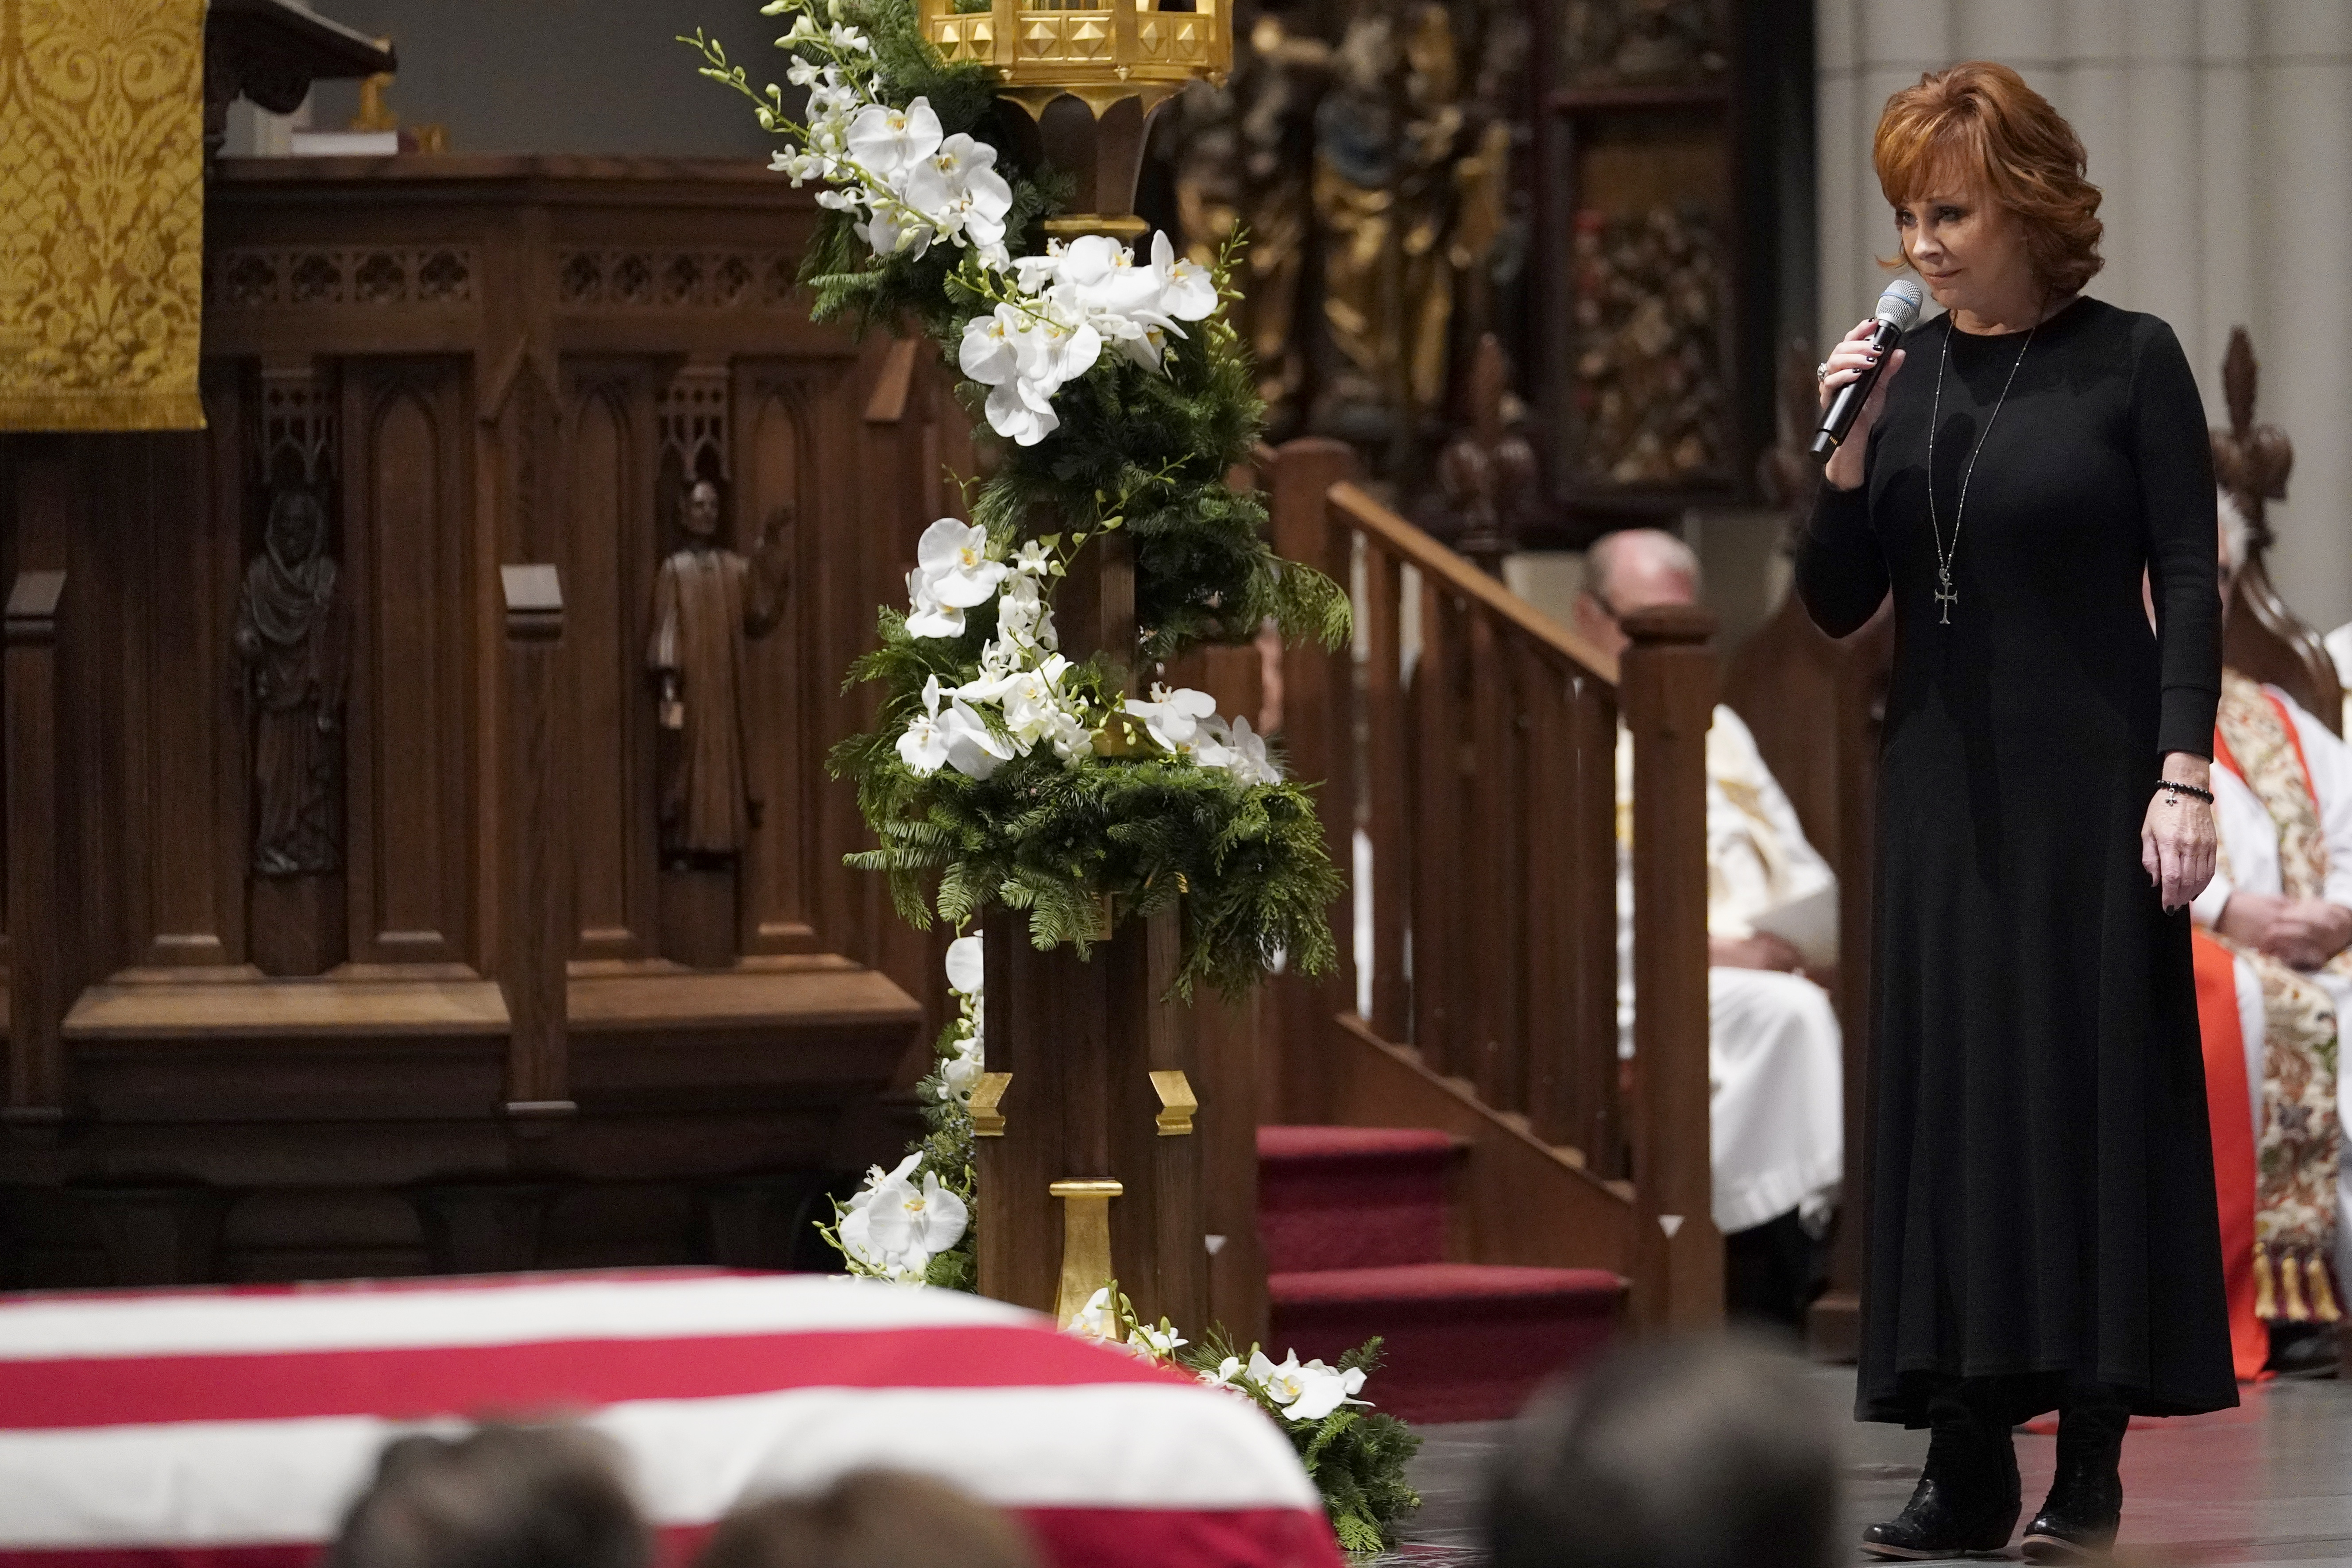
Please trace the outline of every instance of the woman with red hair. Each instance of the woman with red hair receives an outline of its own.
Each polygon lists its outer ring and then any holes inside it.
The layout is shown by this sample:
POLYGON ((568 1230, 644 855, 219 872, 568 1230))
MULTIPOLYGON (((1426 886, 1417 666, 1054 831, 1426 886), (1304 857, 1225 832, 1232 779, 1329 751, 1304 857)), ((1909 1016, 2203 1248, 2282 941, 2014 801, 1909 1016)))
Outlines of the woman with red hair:
MULTIPOLYGON (((2204 414, 2185 355, 2166 323, 2082 295, 2100 266, 2098 203, 2075 132, 2013 69, 1977 61, 1929 75, 1887 101, 1874 155, 1901 252, 1947 313, 1908 334, 1835 454, 1798 560, 1798 587, 1816 622, 1834 637, 1857 630, 1891 595, 1898 646, 1883 743, 1874 968, 1874 1134, 1857 1415, 1933 1430, 1918 1489, 1900 1516, 1865 1531, 1864 1549, 1885 1558, 1929 1558, 2005 1549, 2022 1507, 2011 1426, 2055 1407, 2061 1414, 2055 1480, 2022 1543, 2029 1561, 2068 1561, 2105 1551, 2120 1520, 2119 1452, 2129 1416, 2209 1411, 2236 1403, 2223 1295, 2187 907, 2215 868, 2209 758, 2220 684, 2215 502, 2204 414), (2145 571, 2159 622, 2151 638, 2140 599, 2145 571)), ((1824 403, 1872 361, 1867 321, 1833 350, 1821 374, 1824 403)))

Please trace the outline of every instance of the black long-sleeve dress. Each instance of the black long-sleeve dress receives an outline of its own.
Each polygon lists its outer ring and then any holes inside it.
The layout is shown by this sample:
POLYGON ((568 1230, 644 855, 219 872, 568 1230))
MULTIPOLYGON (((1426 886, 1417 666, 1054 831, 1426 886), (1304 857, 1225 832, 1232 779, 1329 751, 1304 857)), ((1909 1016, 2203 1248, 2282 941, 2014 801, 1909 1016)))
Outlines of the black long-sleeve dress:
POLYGON ((2220 677, 2215 495, 2204 413, 2186 357, 2164 321, 2080 298, 2027 334, 1970 335, 1940 320, 1916 330, 1869 445, 1863 487, 1823 490, 1797 559, 1797 586, 1817 624, 1835 637, 1861 627, 1892 588, 1897 636, 1879 781, 1873 988, 1874 1121, 1857 1415, 1922 1426, 1930 1386, 1950 1376, 2000 1378, 2018 1419, 2056 1406, 2069 1377, 2126 1386, 2141 1414, 2188 1414, 2235 1404, 2187 912, 2167 915, 2140 862, 2140 830, 2166 752, 2210 755, 2220 677), (1951 338, 1934 457, 1935 498, 1948 544, 1966 462, 2014 366, 2016 378, 1974 470, 1951 570, 1957 602, 1940 601, 1927 495, 1930 410, 1948 333, 1951 338), (2140 592, 2146 567, 2160 628, 2151 637, 2140 592))

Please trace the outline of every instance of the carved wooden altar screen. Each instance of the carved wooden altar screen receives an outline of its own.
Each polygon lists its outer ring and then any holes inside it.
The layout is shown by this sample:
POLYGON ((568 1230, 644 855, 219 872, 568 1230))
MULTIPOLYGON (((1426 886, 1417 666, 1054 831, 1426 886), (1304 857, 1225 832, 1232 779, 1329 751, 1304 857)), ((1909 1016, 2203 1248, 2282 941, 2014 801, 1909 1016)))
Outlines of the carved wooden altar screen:
POLYGON ((824 748, 865 716, 839 679, 902 578, 962 428, 925 353, 811 326, 789 283, 814 208, 756 166, 574 158, 224 161, 208 196, 202 434, 0 437, 0 572, 8 579, 5 785, 11 1018, 0 1279, 38 1284, 693 1258, 772 1262, 816 1170, 852 1168, 897 1148, 904 1131, 878 1110, 937 989, 936 942, 904 931, 877 883, 840 867, 863 835, 850 795, 823 774, 824 748), (713 481, 722 510, 714 545, 770 562, 780 591, 772 626, 727 629, 740 649, 741 789, 755 804, 740 853, 667 857, 659 819, 666 741, 647 657, 656 572, 682 547, 679 500, 693 479, 713 481))

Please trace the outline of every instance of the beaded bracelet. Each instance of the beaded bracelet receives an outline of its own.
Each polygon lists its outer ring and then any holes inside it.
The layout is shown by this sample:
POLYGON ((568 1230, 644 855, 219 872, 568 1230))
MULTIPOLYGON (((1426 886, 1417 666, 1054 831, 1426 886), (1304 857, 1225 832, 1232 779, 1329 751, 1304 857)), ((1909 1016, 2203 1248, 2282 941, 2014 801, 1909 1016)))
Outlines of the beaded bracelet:
POLYGON ((2210 805, 2214 804, 2215 796, 2209 791, 2194 786, 2162 779, 2158 784, 2159 788, 2176 795, 2192 797, 2210 805))

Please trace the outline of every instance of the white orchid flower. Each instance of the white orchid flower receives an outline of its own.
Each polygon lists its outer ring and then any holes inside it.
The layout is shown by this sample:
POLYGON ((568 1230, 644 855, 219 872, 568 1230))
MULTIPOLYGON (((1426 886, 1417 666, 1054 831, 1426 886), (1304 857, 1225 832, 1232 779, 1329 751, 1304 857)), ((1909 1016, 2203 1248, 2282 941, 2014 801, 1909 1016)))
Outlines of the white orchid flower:
POLYGON ((1004 221, 1013 201, 1010 184, 995 171, 996 149, 962 132, 946 137, 931 155, 909 168, 903 191, 904 201, 933 222, 942 232, 967 234, 974 243, 1001 242, 1004 237, 1004 221))
POLYGON ((920 1152, 910 1153, 887 1175, 877 1166, 869 1167, 865 1186, 846 1203, 836 1233, 845 1254, 860 1264, 876 1270, 893 1271, 900 1265, 872 1234, 872 1223, 877 1204, 889 1200, 897 1189, 907 1186, 907 1178, 921 1162, 920 1152))
POLYGON ((855 115, 848 132, 848 150, 858 163, 875 177, 887 181, 908 170, 938 151, 944 138, 940 122, 925 98, 919 97, 903 109, 879 104, 869 105, 855 115))
POLYGON ((1228 755, 1220 764, 1229 769, 1245 784, 1277 784, 1284 779, 1280 768, 1272 761, 1265 740, 1255 732, 1246 717, 1237 716, 1231 720, 1203 721, 1203 727, 1228 755))
POLYGON ((1128 246, 1105 236, 1086 236, 1073 241, 1058 274, 1076 302, 1088 310, 1125 317, 1156 310, 1165 285, 1151 267, 1137 265, 1128 246))
POLYGON ((919 715, 910 721, 908 728, 896 744, 898 752, 908 770, 919 777, 929 777, 949 761, 949 740, 936 715, 919 715))
POLYGON ((1219 302, 1214 278, 1209 269, 1189 259, 1176 257, 1167 234, 1162 230, 1154 236, 1150 269, 1158 284, 1160 310, 1179 321, 1202 321, 1214 313, 1219 302))
POLYGON ((1037 294, 1059 280, 1065 247, 1061 240, 1048 240, 1047 247, 1044 254, 1021 258, 1014 261, 1013 268, 1020 287, 1024 293, 1037 294))
POLYGON ((1171 689, 1155 683, 1149 701, 1126 700, 1124 710, 1141 719, 1154 742, 1168 751, 1190 753, 1195 745, 1202 721, 1214 717, 1215 702, 1209 694, 1190 689, 1171 689))
POLYGON ((962 609, 979 605, 994 595, 1009 571, 1003 562, 989 557, 987 531, 981 525, 965 525, 952 518, 940 518, 927 529, 918 543, 919 569, 941 604, 962 609))
POLYGON ((992 313, 967 321, 958 353, 958 366, 968 379, 991 386, 1001 386, 1018 374, 1018 356, 1013 334, 1019 323, 1018 314, 1010 305, 999 305, 992 313))
POLYGON ((942 1063, 940 1071, 942 1101, 961 1101, 967 1100, 976 1087, 983 1070, 982 1061, 977 1052, 960 1052, 942 1063))
POLYGON ((1067 241, 1056 258, 1056 279, 1084 290, 1108 279, 1121 257, 1132 259, 1124 243, 1108 236, 1087 235, 1067 241))
POLYGON ((1039 408, 1026 396, 1018 382, 1011 381, 992 388, 984 405, 984 416, 994 433, 1025 447, 1035 446, 1059 427, 1059 418, 1049 406, 1039 408))
MULTIPOLYGON (((1002 700, 1007 726, 1025 747, 1051 738, 1060 728, 1065 710, 1055 681, 1060 672, 1041 670, 1025 672, 1014 678, 1002 700)), ((1066 664, 1056 654, 1048 664, 1066 664)))
POLYGON ((983 781, 992 776, 998 767, 1016 754, 1012 742, 992 731, 977 713, 960 699, 950 707, 942 721, 949 749, 948 764, 974 780, 983 781))
POLYGON ((906 628, 910 637, 928 638, 961 637, 965 632, 965 618, 963 607, 945 605, 940 599, 931 578, 919 570, 908 574, 908 581, 911 612, 906 622, 906 628))
POLYGON ((1118 348, 1125 358, 1147 370, 1158 371, 1162 368, 1170 331, 1156 324, 1144 328, 1133 336, 1123 337, 1118 340, 1118 348))
POLYGON ((1285 1411, 1289 1419, 1303 1423, 1322 1421, 1344 1405, 1365 1405, 1370 1403, 1351 1397, 1362 1388, 1366 1376, 1360 1368, 1342 1372, 1314 1359, 1299 1368, 1297 1376, 1301 1390, 1285 1411))
POLYGON ((836 48, 847 51, 871 53, 871 43, 861 31, 836 22, 830 30, 829 40, 836 48))
POLYGON ((1042 542, 1032 540, 1022 545, 1010 563, 1014 571, 1041 578, 1050 575, 1055 563, 1052 553, 1042 542))
POLYGON ((889 198, 873 203, 867 221, 853 226, 855 231, 879 256, 907 255, 910 259, 919 259, 927 251, 936 231, 923 216, 889 198))
POLYGON ((1199 1374, 1200 1381, 1210 1386, 1236 1389, 1240 1387, 1235 1379, 1244 1364, 1239 1356, 1228 1355, 1222 1360, 1213 1373, 1203 1372, 1199 1374))
POLYGON ((871 1244, 895 1263, 919 1274, 932 1257, 953 1247, 961 1237, 969 1223, 969 1210, 961 1197, 941 1185, 935 1172, 925 1171, 919 1190, 902 1175, 884 1184, 868 1211, 867 1232, 871 1244))
POLYGON ((1350 1397, 1363 1386, 1364 1373, 1359 1369, 1343 1373, 1316 1359, 1301 1365, 1294 1349, 1280 1364, 1271 1362, 1261 1350, 1254 1349, 1246 1372, 1248 1381, 1257 1385, 1288 1419, 1303 1423, 1321 1421, 1345 1404, 1365 1404, 1350 1397))
POLYGON ((945 960, 946 977, 950 990, 960 995, 976 996, 982 994, 983 980, 983 958, 982 939, 976 935, 967 935, 951 942, 947 950, 945 960))
POLYGON ((1254 1347, 1244 1373, 1245 1381, 1260 1389, 1276 1405, 1286 1406, 1297 1398, 1301 1389, 1296 1376, 1299 1369, 1295 1351, 1281 1363, 1276 1363, 1267 1357, 1262 1348, 1254 1347))
POLYGON ((1108 1287, 1097 1290, 1067 1326, 1066 1331, 1077 1336, 1112 1343, 1117 1342, 1117 1312, 1108 1287))
POLYGON ((998 639, 1024 652, 1037 647, 1036 631, 1045 609, 1036 577, 1019 573, 1011 577, 998 596, 998 639))
POLYGON ((929 679, 924 689, 925 712, 913 717, 896 746, 907 767, 919 777, 929 777, 950 760, 949 738, 938 716, 943 694, 936 674, 929 679))
POLYGON ((1048 399, 1061 385, 1086 374, 1098 359, 1103 344, 1099 332, 1089 323, 1068 321, 1050 312, 1039 318, 1024 318, 1013 335, 1021 377, 1034 385, 1048 399))
POLYGON ((1046 737, 1057 757, 1066 763, 1074 763, 1092 752, 1092 735, 1087 726, 1074 714, 1066 710, 1057 716, 1055 725, 1046 737))
POLYGON ((1176 1350, 1189 1343, 1164 1317, 1157 1325, 1137 1323, 1129 1335, 1127 1346, 1149 1360, 1168 1361, 1176 1350))

